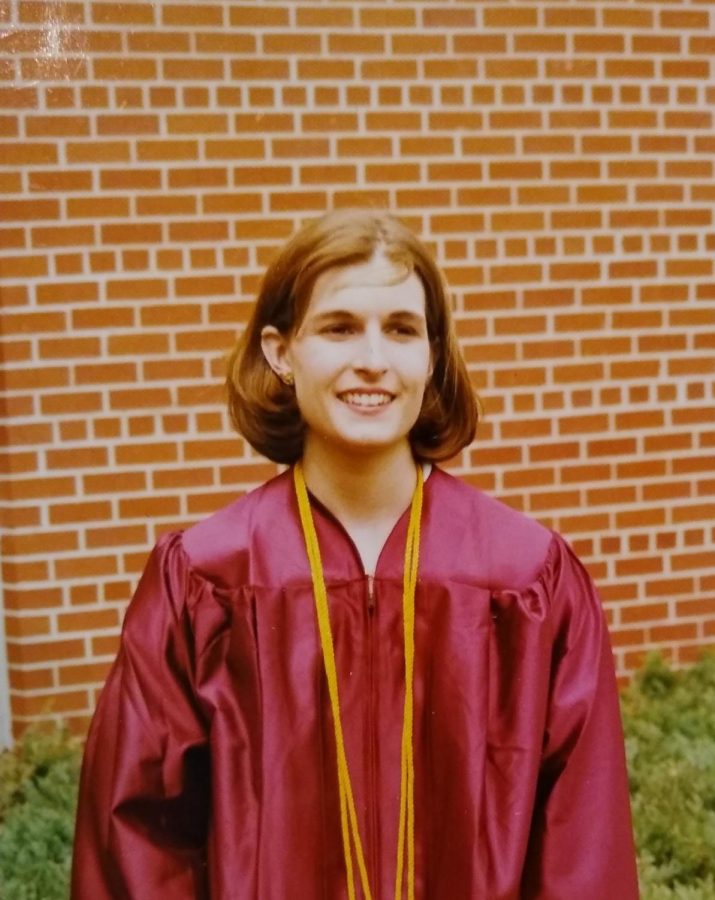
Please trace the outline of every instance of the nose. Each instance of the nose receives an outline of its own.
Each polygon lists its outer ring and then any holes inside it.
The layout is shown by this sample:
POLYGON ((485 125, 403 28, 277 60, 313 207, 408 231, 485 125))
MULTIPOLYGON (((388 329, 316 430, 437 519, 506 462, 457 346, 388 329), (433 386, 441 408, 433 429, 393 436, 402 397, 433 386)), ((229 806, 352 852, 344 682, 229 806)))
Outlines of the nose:
POLYGON ((388 368, 384 335, 380 328, 367 328, 363 334, 356 349, 354 363, 355 369, 379 373, 383 372, 388 368))

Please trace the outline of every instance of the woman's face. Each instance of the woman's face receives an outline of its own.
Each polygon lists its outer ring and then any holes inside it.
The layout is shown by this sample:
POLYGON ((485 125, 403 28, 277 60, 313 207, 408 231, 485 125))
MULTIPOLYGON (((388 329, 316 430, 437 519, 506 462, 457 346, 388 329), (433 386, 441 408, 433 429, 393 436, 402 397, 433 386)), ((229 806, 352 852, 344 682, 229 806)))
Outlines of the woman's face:
POLYGON ((420 279, 378 254, 367 263, 327 270, 316 280, 305 315, 295 334, 286 340, 272 326, 263 330, 263 348, 269 362, 278 374, 292 373, 297 401, 308 431, 306 446, 316 437, 342 451, 378 452, 394 448, 396 444, 407 443, 408 435, 419 414, 431 368, 431 356, 426 323, 424 289, 420 279))

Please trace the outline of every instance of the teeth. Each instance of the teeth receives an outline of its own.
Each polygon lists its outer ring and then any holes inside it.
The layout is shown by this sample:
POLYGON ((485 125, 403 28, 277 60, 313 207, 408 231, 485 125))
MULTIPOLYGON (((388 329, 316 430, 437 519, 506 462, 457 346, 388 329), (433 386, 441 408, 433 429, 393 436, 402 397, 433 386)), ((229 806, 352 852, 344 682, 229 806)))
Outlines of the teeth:
POLYGON ((390 402, 391 396, 387 394, 363 393, 346 393, 341 396, 348 403, 361 406, 374 407, 385 405, 390 402))

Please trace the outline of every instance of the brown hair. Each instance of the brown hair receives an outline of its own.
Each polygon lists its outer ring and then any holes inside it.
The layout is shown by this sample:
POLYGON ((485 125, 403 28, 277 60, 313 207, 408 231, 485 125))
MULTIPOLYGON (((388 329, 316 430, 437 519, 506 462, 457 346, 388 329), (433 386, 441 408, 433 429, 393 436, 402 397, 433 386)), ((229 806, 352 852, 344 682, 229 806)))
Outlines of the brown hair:
POLYGON ((408 437, 417 459, 439 461, 453 456, 473 439, 478 419, 478 404, 453 329, 445 283, 429 251, 403 223, 389 213, 366 209, 339 209, 305 225, 287 243, 265 273, 252 316, 230 356, 227 375, 228 407, 234 426, 256 450, 277 463, 292 463, 302 457, 304 426, 293 388, 283 383, 268 365, 261 348, 261 331, 267 325, 274 326, 287 337, 299 327, 307 309, 316 279, 326 270, 369 261, 378 249, 390 260, 415 272, 422 282, 425 293, 427 330, 433 358, 433 371, 424 396, 421 412, 408 437))

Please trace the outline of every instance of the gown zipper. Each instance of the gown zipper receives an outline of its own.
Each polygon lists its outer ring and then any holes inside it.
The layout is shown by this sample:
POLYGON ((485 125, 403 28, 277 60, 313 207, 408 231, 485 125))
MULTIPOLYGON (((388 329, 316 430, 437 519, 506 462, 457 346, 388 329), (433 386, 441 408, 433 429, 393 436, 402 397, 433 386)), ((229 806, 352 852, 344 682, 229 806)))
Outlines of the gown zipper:
POLYGON ((368 843, 370 860, 368 874, 373 894, 373 900, 378 900, 381 895, 378 859, 378 838, 377 767, 376 700, 377 680, 375 670, 375 632, 376 628, 375 615, 376 610, 374 586, 374 576, 367 573, 367 618, 368 640, 368 795, 368 843))

